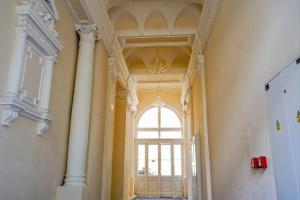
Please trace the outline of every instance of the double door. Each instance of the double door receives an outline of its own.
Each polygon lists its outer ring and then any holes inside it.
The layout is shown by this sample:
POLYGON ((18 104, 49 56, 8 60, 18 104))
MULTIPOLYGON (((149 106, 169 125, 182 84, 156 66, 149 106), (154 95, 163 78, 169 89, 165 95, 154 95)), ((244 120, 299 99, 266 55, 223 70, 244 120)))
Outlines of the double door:
POLYGON ((278 200, 300 200, 300 59, 293 62, 283 71, 277 76, 266 86, 268 102, 270 134, 271 147, 272 153, 272 163, 273 163, 275 179, 276 183, 277 195, 278 200))
POLYGON ((174 142, 138 142, 136 146, 136 172, 135 193, 143 197, 164 197, 183 196, 183 179, 182 174, 183 170, 182 159, 182 144, 174 142))

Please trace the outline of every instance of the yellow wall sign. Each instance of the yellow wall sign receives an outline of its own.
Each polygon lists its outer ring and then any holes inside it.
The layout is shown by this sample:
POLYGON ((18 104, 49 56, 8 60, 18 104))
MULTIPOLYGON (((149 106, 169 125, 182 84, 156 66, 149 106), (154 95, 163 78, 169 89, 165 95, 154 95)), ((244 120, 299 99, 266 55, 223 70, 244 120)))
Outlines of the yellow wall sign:
POLYGON ((281 129, 281 125, 278 119, 276 122, 276 123, 275 127, 276 131, 280 131, 281 129))
POLYGON ((297 123, 300 123, 300 111, 298 111, 297 114, 297 123))

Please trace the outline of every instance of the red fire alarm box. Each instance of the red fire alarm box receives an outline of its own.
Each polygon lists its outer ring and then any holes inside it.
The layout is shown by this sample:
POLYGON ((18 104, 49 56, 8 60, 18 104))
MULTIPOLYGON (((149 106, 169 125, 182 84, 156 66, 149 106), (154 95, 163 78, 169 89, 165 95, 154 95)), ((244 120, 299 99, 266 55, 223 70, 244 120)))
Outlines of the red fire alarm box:
POLYGON ((255 157, 251 159, 251 167, 255 169, 262 168, 262 169, 266 169, 267 167, 267 160, 266 156, 261 156, 259 157, 255 157))
POLYGON ((258 158, 255 157, 251 159, 251 167, 254 168, 259 168, 258 163, 258 158))
POLYGON ((260 156, 258 162, 259 168, 261 168, 266 169, 267 167, 267 160, 266 156, 260 156))

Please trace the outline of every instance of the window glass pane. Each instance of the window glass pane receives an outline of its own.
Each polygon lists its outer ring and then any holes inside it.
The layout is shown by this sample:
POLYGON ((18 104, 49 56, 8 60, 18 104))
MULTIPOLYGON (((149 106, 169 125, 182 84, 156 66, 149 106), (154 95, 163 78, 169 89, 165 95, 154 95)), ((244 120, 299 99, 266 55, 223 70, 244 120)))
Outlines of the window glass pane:
POLYGON ((152 108, 148 110, 144 113, 140 119, 138 124, 138 128, 158 128, 158 109, 159 108, 156 107, 152 108))
POLYGON ((138 175, 141 176, 145 175, 145 145, 138 145, 138 175))
POLYGON ((181 176, 182 175, 181 172, 181 160, 174 160, 174 175, 177 176, 181 176))
POLYGON ((179 176, 183 175, 182 174, 182 168, 181 164, 182 166, 181 157, 181 145, 174 145, 174 175, 179 176))
POLYGON ((167 108, 163 107, 161 107, 161 127, 164 128, 180 128, 181 126, 180 120, 179 119, 175 112, 167 108))
POLYGON ((164 176, 171 176, 171 146, 169 145, 161 145, 161 175, 164 176))
POLYGON ((159 137, 158 131, 138 131, 137 137, 140 139, 154 139, 159 137))
POLYGON ((169 138, 179 139, 183 136, 181 136, 181 131, 161 131, 160 137, 164 139, 171 139, 169 138))
POLYGON ((157 176, 158 174, 158 145, 149 145, 148 148, 148 175, 151 176, 157 176))

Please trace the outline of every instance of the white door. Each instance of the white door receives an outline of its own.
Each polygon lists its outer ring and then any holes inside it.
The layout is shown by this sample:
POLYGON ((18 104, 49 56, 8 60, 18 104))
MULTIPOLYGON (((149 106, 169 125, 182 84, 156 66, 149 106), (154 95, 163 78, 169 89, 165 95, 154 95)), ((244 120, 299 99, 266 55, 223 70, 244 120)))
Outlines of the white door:
POLYGON ((299 119, 300 105, 300 64, 295 61, 292 63, 266 86, 267 92, 270 132, 270 136, 272 155, 272 160, 274 171, 278 200, 300 200, 300 170, 299 166, 300 152, 300 123, 299 119))
POLYGON ((182 165, 182 145, 177 143, 160 142, 156 143, 146 142, 148 143, 141 143, 137 144, 137 150, 136 183, 135 191, 137 195, 144 197, 164 197, 183 196, 183 188, 182 165))

